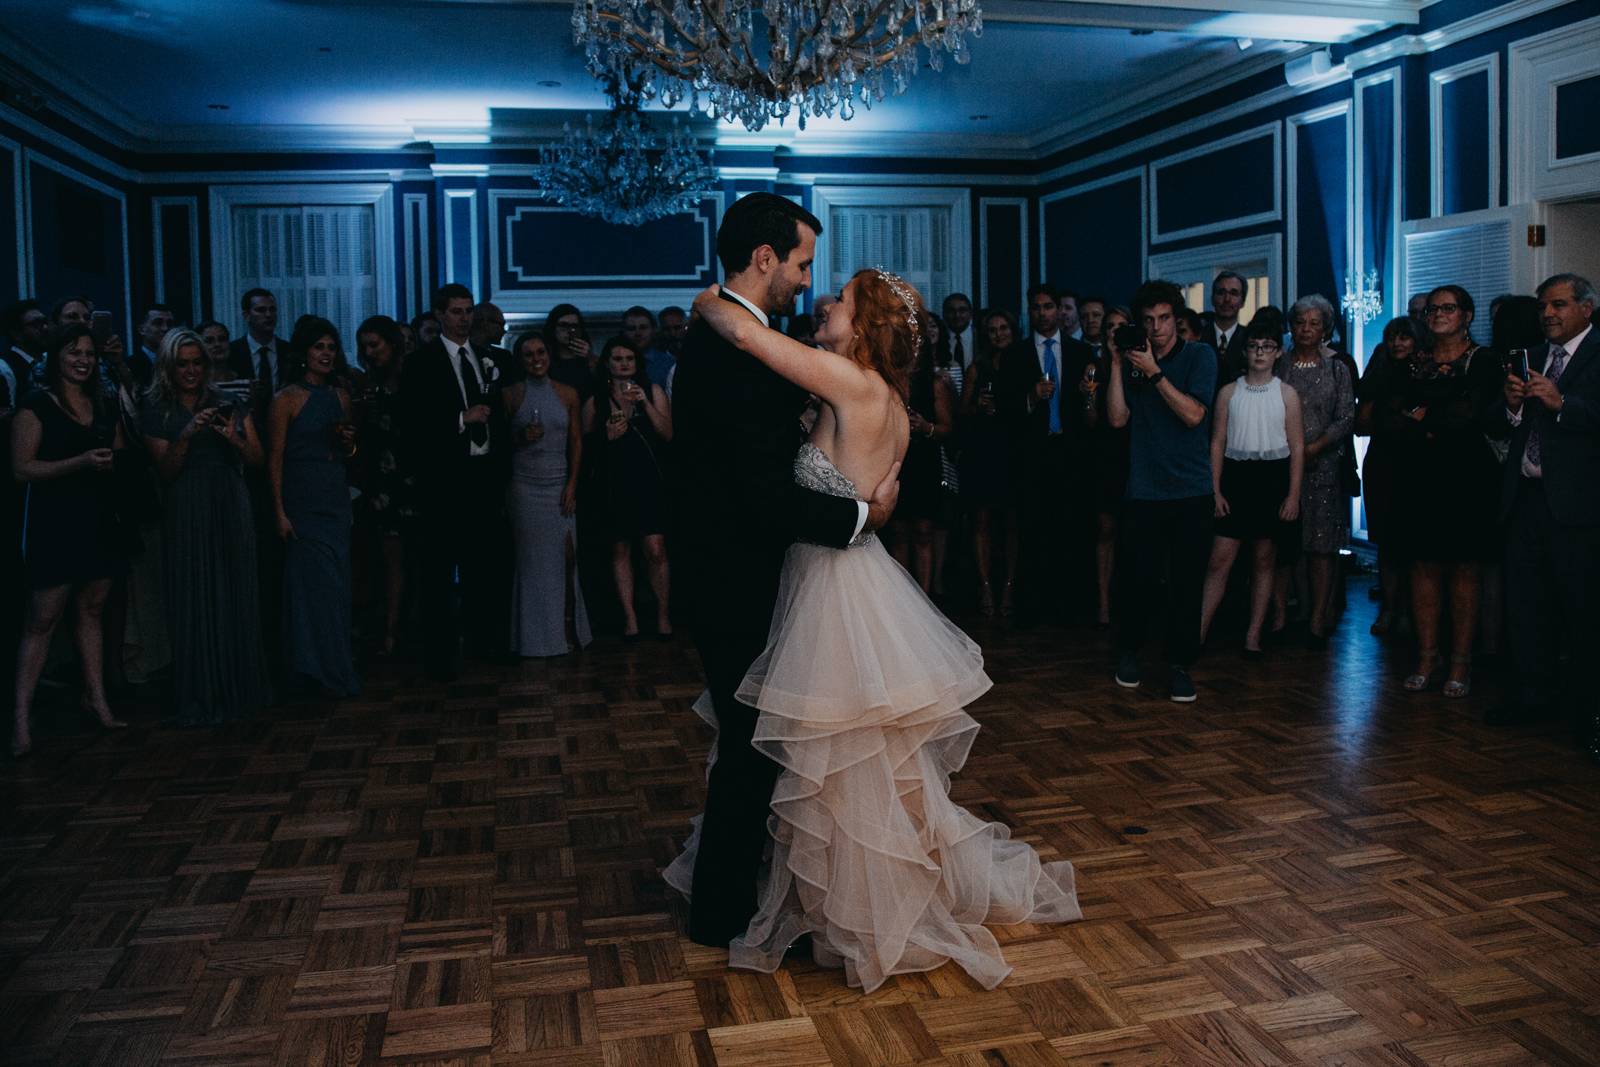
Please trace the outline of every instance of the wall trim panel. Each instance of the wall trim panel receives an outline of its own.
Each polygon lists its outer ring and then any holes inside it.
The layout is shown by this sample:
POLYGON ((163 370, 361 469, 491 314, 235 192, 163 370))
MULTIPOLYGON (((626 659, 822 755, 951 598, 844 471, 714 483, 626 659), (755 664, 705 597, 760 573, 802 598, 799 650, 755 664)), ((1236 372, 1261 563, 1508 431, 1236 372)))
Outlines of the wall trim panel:
POLYGON ((202 319, 198 199, 195 195, 194 196, 156 197, 151 200, 152 248, 154 268, 154 293, 156 302, 164 304, 167 300, 162 214, 168 207, 181 207, 189 212, 189 234, 188 249, 193 290, 191 296, 190 323, 198 323, 202 319))
POLYGON ((1444 122, 1443 91, 1447 84, 1483 73, 1487 79, 1488 204, 1489 208, 1500 206, 1501 142, 1500 71, 1499 52, 1493 52, 1429 74, 1430 214, 1436 217, 1445 213, 1443 126, 1444 122))
POLYGON ((1149 237, 1151 243, 1162 243, 1193 237, 1235 230, 1262 223, 1280 221, 1283 216, 1283 170, 1282 123, 1276 119, 1267 123, 1214 140, 1197 147, 1155 159, 1149 163, 1149 202, 1147 208, 1151 230, 1149 237), (1272 209, 1165 232, 1161 231, 1159 212, 1159 183, 1161 170, 1176 164, 1218 153, 1269 136, 1272 142, 1273 170, 1272 182, 1273 204, 1272 209))

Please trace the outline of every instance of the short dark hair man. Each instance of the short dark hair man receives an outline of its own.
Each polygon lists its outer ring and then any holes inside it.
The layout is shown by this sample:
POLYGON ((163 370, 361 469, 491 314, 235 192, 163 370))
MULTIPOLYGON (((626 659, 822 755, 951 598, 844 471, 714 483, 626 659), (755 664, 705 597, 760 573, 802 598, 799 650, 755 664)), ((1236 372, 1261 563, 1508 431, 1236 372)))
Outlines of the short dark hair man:
POLYGON ((1170 667, 1171 699, 1190 703, 1197 696, 1188 671, 1198 653, 1203 584, 1211 548, 1213 505, 1208 409, 1216 393, 1216 356, 1207 344, 1182 342, 1177 333, 1177 317, 1185 306, 1181 292, 1169 281, 1147 281, 1135 292, 1131 314, 1149 335, 1144 347, 1112 356, 1107 412, 1113 428, 1130 427, 1129 476, 1117 556, 1120 582, 1117 683, 1134 688, 1141 684, 1139 654, 1155 605, 1166 600, 1166 657, 1170 667), (1167 578, 1167 595, 1162 598, 1162 575, 1167 578))
MULTIPOLYGON (((236 377, 253 380, 267 397, 289 381, 293 374, 288 341, 276 335, 278 320, 278 307, 274 294, 263 288, 253 288, 241 295, 240 306, 245 328, 241 335, 229 344, 229 360, 236 377)), ((258 421, 258 426, 265 426, 264 422, 258 421)))
POLYGON ((1591 759, 1599 759, 1594 684, 1589 660, 1600 642, 1600 509, 1600 333, 1593 328, 1597 299, 1592 282, 1569 272, 1548 278, 1536 292, 1547 344, 1529 351, 1527 380, 1514 368, 1504 377, 1503 400, 1488 411, 1489 436, 1509 438, 1509 452, 1502 471, 1501 517, 1508 525, 1505 575, 1516 683, 1515 698, 1491 716, 1491 724, 1523 723, 1555 711, 1571 717, 1585 737, 1591 759))
POLYGON ((621 334, 639 355, 643 362, 645 374, 650 383, 666 389, 668 377, 675 363, 675 357, 659 345, 656 317, 649 309, 641 305, 635 305, 623 312, 621 334))
POLYGON ((37 299, 25 299, 11 303, 0 318, 0 328, 4 331, 10 347, 1 357, 5 366, 0 371, 0 375, 7 378, 8 402, 5 406, 14 407, 29 390, 33 365, 43 357, 50 322, 37 299))
POLYGON ((1245 371, 1244 349, 1245 333, 1239 316, 1249 295, 1249 281, 1233 270, 1222 270, 1213 279, 1211 290, 1212 311, 1206 328, 1199 338, 1215 350, 1219 358, 1218 387, 1234 380, 1245 371))
POLYGON ((974 322, 974 310, 970 298, 963 292, 954 292, 946 296, 942 304, 942 313, 945 327, 950 337, 951 352, 955 362, 964 368, 970 367, 977 354, 978 345, 974 322))
POLYGON ((1107 305, 1105 297, 1090 294, 1079 301, 1079 316, 1082 329, 1082 339, 1096 350, 1097 358, 1104 341, 1102 329, 1107 305))
POLYGON ((434 677, 449 679, 458 675, 462 625, 471 626, 470 644, 479 654, 492 660, 504 655, 508 638, 505 620, 509 611, 508 543, 501 501, 504 485, 502 461, 506 452, 498 415, 498 370, 486 351, 471 341, 474 301, 470 289, 451 282, 435 291, 431 305, 441 327, 440 336, 408 356, 402 372, 400 406, 416 483, 423 565, 418 579, 426 621, 425 666, 434 677), (458 573, 461 591, 459 613, 451 593, 458 573))
MULTIPOLYGON (((736 692, 751 664, 762 651, 773 614, 785 554, 796 539, 842 548, 866 525, 880 525, 894 505, 898 463, 867 504, 801 489, 794 481, 798 419, 806 404, 806 394, 718 336, 703 319, 692 322, 678 362, 674 391, 674 442, 678 523, 674 565, 718 723, 717 758, 708 778, 706 805, 692 878, 688 934, 697 943, 722 947, 747 928, 757 909, 757 888, 773 786, 781 768, 750 743, 759 713, 737 699, 736 692)), ((716 246, 726 274, 722 296, 762 322, 793 311, 796 295, 808 285, 820 221, 784 197, 758 192, 734 202, 724 215, 716 246)))
POLYGON ((1070 622, 1088 610, 1093 576, 1092 529, 1093 524, 1092 485, 1085 460, 1088 425, 1079 387, 1094 357, 1092 347, 1072 337, 1063 318, 1061 297, 1055 287, 1041 282, 1027 290, 1030 331, 1014 350, 1001 356, 999 401, 1004 410, 1017 412, 1020 433, 1014 446, 1020 520, 1017 620, 1022 625, 1044 621, 1070 622))
POLYGON ((151 382, 163 339, 176 325, 173 309, 165 304, 153 303, 148 305, 138 327, 140 346, 138 350, 125 357, 125 362, 139 391, 148 387, 151 382))

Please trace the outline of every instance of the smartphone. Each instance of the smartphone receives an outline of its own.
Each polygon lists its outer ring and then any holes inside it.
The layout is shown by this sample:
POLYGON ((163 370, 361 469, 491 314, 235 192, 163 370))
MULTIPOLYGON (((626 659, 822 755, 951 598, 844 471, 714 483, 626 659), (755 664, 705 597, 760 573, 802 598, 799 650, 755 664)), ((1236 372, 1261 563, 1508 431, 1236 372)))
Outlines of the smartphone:
POLYGON ((1506 366, 1508 374, 1514 374, 1525 382, 1530 379, 1529 360, 1529 351, 1525 349, 1510 349, 1507 354, 1506 366))
POLYGON ((102 310, 96 310, 91 314, 90 328, 93 341, 97 347, 102 347, 110 340, 114 332, 111 312, 102 310))

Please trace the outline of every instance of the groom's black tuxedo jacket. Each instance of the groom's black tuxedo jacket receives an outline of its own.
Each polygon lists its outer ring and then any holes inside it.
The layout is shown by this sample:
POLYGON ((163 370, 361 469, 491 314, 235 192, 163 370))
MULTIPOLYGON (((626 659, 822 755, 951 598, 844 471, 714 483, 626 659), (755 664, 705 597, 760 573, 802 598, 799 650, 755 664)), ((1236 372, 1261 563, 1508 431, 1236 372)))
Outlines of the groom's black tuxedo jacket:
POLYGON ((688 597, 697 620, 715 619, 731 628, 751 627, 758 651, 766 637, 786 550, 797 540, 843 548, 851 539, 859 514, 857 503, 800 488, 794 482, 794 459, 803 439, 798 420, 807 400, 805 393, 718 335, 699 318, 690 327, 679 356, 673 390, 674 450, 677 466, 675 566, 684 580, 674 584, 688 597))

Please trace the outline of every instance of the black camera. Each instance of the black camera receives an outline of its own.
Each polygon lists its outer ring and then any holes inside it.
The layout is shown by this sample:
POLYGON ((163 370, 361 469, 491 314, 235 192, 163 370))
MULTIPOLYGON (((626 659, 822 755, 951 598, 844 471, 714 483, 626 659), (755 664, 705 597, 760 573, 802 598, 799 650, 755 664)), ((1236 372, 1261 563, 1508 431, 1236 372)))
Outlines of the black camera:
MULTIPOLYGON (((1125 357, 1129 352, 1149 347, 1149 337, 1145 327, 1126 322, 1115 329, 1113 337, 1117 350, 1125 357)), ((1136 367, 1130 367, 1130 376, 1135 381, 1142 381, 1145 375, 1136 367)))

